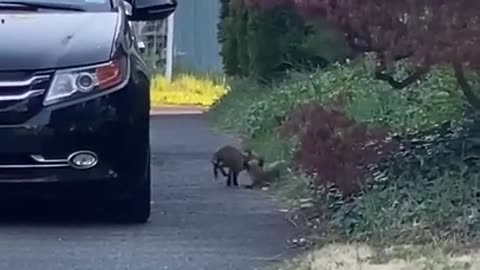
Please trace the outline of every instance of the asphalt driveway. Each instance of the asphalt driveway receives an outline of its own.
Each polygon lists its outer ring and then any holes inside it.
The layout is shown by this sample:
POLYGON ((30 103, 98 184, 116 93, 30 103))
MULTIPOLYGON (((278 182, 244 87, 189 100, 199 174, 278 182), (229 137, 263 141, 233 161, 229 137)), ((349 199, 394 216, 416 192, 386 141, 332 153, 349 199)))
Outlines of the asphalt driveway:
POLYGON ((264 192, 228 188, 221 182, 214 182, 209 161, 212 151, 217 147, 233 140, 221 135, 211 133, 201 115, 163 115, 152 117, 152 149, 153 207, 150 222, 145 225, 119 225, 97 222, 88 218, 92 206, 27 204, 13 210, 14 216, 4 209, 0 225, 0 269, 19 270, 49 270, 86 269, 111 270, 115 269, 156 270, 166 269, 201 270, 255 269, 269 263, 268 259, 287 251, 287 240, 295 235, 295 230, 277 209, 278 205, 264 192))

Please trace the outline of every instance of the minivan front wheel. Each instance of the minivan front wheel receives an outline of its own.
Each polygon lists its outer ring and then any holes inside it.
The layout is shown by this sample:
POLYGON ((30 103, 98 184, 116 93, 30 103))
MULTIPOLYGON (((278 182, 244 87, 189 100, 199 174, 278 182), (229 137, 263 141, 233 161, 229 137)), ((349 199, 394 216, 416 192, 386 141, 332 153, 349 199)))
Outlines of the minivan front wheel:
POLYGON ((131 196, 128 197, 128 199, 124 199, 117 203, 115 208, 118 210, 122 221, 130 223, 146 223, 150 217, 151 209, 151 180, 150 165, 150 161, 151 160, 147 159, 147 165, 144 174, 143 178, 138 183, 134 185, 131 196))
POLYGON ((146 223, 150 217, 151 207, 151 186, 150 173, 148 173, 148 177, 137 186, 137 189, 134 193, 132 197, 125 201, 124 215, 124 219, 126 222, 141 223, 146 223))

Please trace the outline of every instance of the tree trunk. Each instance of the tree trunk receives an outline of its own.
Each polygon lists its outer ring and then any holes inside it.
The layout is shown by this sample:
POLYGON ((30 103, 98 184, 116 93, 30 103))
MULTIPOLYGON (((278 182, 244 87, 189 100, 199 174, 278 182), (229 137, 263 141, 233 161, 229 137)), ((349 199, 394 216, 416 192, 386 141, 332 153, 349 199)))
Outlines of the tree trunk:
POLYGON ((462 90, 468 102, 475 110, 479 110, 480 108, 480 97, 476 96, 466 78, 464 72, 463 66, 461 63, 457 62, 453 62, 454 73, 458 83, 462 90))

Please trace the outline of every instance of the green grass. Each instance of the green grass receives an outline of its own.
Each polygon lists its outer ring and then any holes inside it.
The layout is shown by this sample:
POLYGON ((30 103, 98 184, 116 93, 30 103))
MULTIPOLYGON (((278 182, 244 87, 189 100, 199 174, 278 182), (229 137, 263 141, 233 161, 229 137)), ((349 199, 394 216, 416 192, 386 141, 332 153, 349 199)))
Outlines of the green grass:
MULTIPOLYGON (((333 65, 328 69, 310 73, 293 73, 286 79, 268 87, 260 85, 249 79, 227 81, 230 91, 215 102, 207 114, 212 126, 243 138, 246 145, 270 161, 285 159, 292 162, 297 146, 296 140, 287 141, 278 136, 278 119, 307 102, 313 102, 326 106, 336 106, 356 121, 387 129, 391 132, 405 135, 414 132, 426 131, 447 120, 457 123, 463 118, 465 100, 450 70, 440 67, 435 69, 423 80, 402 90, 392 89, 389 85, 373 78, 371 63, 368 59, 343 65, 333 65), (343 103, 336 102, 343 99, 343 103)), ((464 175, 461 169, 453 168, 442 175, 437 175, 428 181, 421 175, 404 178, 396 176, 387 187, 367 189, 353 201, 345 202, 337 199, 328 193, 314 195, 308 186, 309 178, 292 171, 273 184, 273 190, 277 196, 297 207, 304 198, 313 198, 324 223, 335 229, 331 233, 335 239, 354 240, 377 244, 428 243, 439 243, 453 239, 463 242, 476 241, 472 234, 480 229, 480 201, 475 194, 480 192, 480 176, 476 174, 464 175)), ((399 64, 394 75, 399 78, 406 76, 407 65, 399 64)), ((424 269, 435 269, 429 267, 426 260, 424 269)))
MULTIPOLYGON (((230 88, 229 93, 218 99, 209 111, 208 116, 213 126, 246 139, 247 144, 269 159, 291 159, 295 146, 293 142, 284 142, 271 134, 277 134, 277 119, 303 103, 311 101, 326 105, 332 105, 339 97, 350 97, 344 108, 345 112, 356 120, 387 128, 394 132, 406 133, 415 130, 425 130, 445 120, 453 120, 460 119, 463 111, 463 98, 456 86, 450 70, 442 69, 437 69, 420 83, 400 91, 393 89, 386 84, 373 78, 371 63, 367 60, 356 61, 346 65, 335 65, 326 70, 322 70, 312 73, 291 73, 290 77, 269 87, 261 86, 252 79, 232 80, 227 82, 230 88), (283 148, 284 144, 291 144, 287 155, 283 148)), ((400 65, 397 76, 403 76, 405 72, 405 67, 400 65)))

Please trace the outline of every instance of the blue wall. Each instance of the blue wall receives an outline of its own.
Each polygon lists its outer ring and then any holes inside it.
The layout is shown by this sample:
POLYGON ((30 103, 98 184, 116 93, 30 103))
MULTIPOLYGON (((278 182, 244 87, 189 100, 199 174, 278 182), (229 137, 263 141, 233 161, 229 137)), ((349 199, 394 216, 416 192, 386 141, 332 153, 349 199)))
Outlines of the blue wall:
POLYGON ((175 65, 188 68, 188 69, 203 72, 216 72, 221 71, 221 59, 219 54, 220 46, 217 40, 217 24, 219 20, 220 4, 220 0, 179 0, 177 9, 175 13, 174 41, 175 65))

